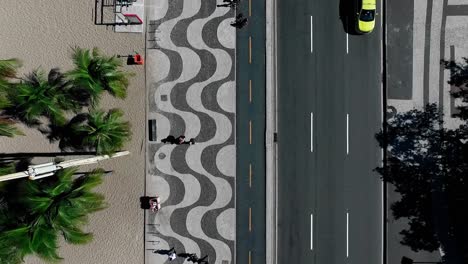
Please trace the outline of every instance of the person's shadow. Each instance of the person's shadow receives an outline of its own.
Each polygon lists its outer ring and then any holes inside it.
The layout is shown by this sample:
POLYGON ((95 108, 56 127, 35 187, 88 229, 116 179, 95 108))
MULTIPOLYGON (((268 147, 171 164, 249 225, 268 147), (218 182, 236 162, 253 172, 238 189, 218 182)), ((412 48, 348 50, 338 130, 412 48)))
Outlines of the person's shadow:
POLYGON ((347 33, 351 35, 360 35, 360 34, 356 29, 357 21, 357 13, 359 12, 361 0, 340 0, 339 7, 339 16, 343 26, 343 30, 347 33))
POLYGON ((170 135, 169 136, 161 140, 162 143, 164 143, 177 144, 178 142, 178 141, 174 136, 170 135))
POLYGON ((140 197, 140 205, 141 209, 150 209, 150 199, 154 197, 145 196, 141 196, 143 197, 140 197))

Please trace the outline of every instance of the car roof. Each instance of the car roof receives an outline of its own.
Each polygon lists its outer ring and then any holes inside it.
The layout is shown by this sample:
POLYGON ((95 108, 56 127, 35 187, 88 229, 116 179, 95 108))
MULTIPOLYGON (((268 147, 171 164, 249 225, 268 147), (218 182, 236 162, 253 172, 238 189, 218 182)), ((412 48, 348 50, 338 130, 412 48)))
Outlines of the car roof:
POLYGON ((371 10, 375 10, 376 8, 376 0, 362 0, 362 9, 371 10))

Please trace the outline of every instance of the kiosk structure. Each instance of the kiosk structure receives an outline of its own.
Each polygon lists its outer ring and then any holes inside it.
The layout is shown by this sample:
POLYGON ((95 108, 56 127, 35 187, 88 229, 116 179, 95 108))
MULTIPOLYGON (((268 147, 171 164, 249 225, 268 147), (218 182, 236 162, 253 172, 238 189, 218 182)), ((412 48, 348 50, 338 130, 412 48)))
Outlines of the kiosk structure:
POLYGON ((140 5, 141 0, 95 0, 94 21, 96 25, 102 25, 114 27, 114 29, 117 27, 123 27, 139 25, 142 27, 143 21, 141 14, 134 13, 133 5, 140 5))

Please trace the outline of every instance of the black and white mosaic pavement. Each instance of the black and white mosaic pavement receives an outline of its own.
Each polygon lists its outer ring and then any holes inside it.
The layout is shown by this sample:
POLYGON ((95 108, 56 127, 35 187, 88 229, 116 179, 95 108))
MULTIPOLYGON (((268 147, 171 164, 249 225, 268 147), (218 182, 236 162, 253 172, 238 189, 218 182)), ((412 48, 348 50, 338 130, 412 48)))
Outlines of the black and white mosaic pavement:
MULTIPOLYGON (((147 150, 148 169, 146 179, 146 194, 150 196, 157 195, 161 197, 162 209, 156 213, 147 212, 145 221, 146 227, 146 263, 166 263, 167 257, 152 253, 151 249, 167 249, 174 246, 177 252, 195 253, 199 256, 209 255, 209 263, 224 264, 235 263, 235 179, 236 171, 235 120, 236 104, 235 83, 235 30, 229 24, 233 19, 234 11, 228 8, 217 8, 215 0, 149 0, 147 4, 147 40, 146 65, 148 105, 148 119, 156 120, 155 141, 148 141, 147 150), (185 135, 187 139, 194 138, 196 145, 180 145, 162 144, 161 140, 169 135, 177 136, 185 135)), ((183 263, 183 259, 176 259, 173 263, 183 263)))

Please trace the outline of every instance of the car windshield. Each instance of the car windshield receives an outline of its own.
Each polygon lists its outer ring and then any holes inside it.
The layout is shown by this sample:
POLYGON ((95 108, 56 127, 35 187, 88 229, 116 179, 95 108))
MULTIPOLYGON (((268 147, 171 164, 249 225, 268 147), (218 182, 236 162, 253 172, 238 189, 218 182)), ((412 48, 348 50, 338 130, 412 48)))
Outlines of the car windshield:
POLYGON ((374 19, 375 11, 373 10, 362 10, 361 14, 360 15, 360 20, 363 21, 373 21, 374 19))

